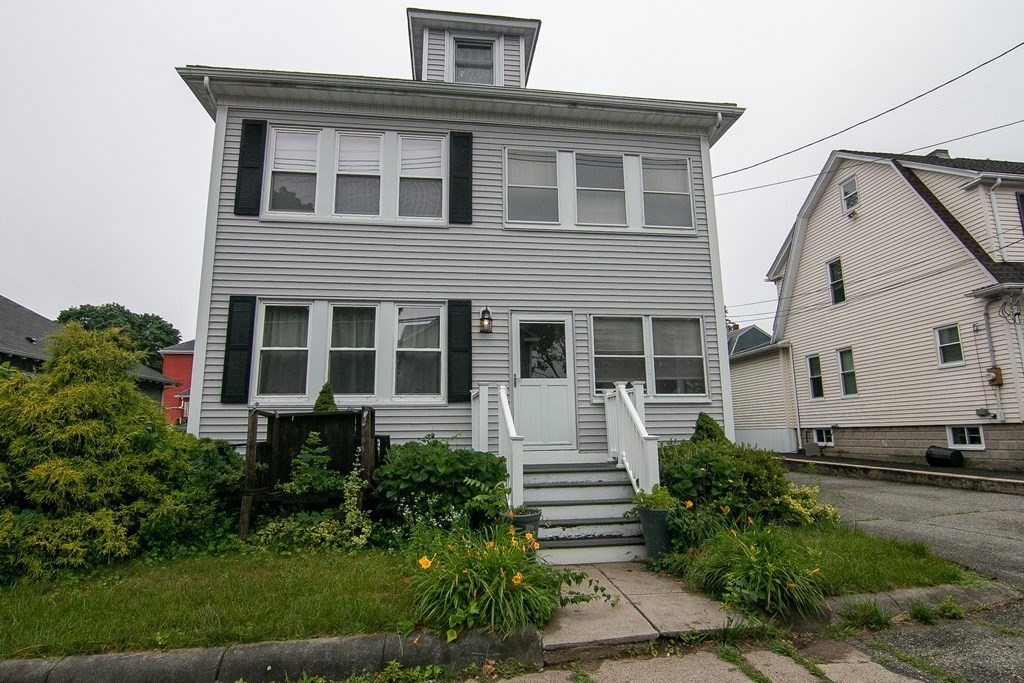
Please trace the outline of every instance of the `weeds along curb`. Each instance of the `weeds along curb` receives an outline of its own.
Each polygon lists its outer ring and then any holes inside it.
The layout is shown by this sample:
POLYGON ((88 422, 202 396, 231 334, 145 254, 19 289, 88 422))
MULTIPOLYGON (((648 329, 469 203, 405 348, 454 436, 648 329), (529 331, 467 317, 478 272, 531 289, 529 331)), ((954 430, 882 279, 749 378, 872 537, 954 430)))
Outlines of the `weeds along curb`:
POLYGON ((434 634, 415 632, 404 638, 394 634, 255 643, 226 647, 186 649, 167 651, 75 656, 46 659, 17 659, 0 661, 0 680, 4 683, 62 683, 76 681, 95 683, 122 683, 126 681, 146 681, 150 683, 213 683, 243 679, 248 683, 266 683, 298 679, 304 673, 331 679, 344 679, 355 674, 380 671, 392 660, 407 668, 433 664, 459 671, 474 665, 481 666, 488 660, 512 660, 527 666, 540 667, 543 663, 541 636, 533 626, 504 640, 480 630, 467 633, 450 644, 434 634))
POLYGON ((933 607, 949 596, 968 611, 999 606, 1022 600, 1024 596, 1012 588, 996 582, 986 586, 961 586, 952 584, 929 587, 899 589, 886 592, 850 595, 826 599, 829 609, 820 617, 798 618, 794 619, 791 625, 794 631, 803 632, 818 632, 834 621, 838 621, 845 610, 851 605, 867 602, 876 604, 880 610, 892 617, 909 611, 912 603, 919 602, 927 606, 933 607))

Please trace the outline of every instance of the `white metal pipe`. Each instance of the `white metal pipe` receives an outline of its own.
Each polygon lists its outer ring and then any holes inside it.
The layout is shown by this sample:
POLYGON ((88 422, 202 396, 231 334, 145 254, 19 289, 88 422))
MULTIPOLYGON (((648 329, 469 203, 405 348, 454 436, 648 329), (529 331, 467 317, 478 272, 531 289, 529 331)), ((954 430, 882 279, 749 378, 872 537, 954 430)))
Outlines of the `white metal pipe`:
POLYGON ((1000 218, 996 201, 995 191, 1004 180, 1000 177, 995 182, 988 190, 991 208, 993 214, 994 224, 1000 260, 1006 261, 1005 243, 1000 218))

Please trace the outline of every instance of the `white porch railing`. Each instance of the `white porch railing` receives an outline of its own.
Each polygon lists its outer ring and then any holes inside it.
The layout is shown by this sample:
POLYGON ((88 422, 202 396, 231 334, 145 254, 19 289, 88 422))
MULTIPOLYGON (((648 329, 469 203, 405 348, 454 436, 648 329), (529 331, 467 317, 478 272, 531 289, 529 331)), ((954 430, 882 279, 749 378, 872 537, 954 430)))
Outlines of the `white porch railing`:
POLYGON ((660 483, 658 456, 658 437, 648 434, 645 424, 644 383, 635 381, 630 389, 626 388, 626 382, 615 382, 615 389, 604 391, 609 457, 616 460, 619 467, 625 467, 635 491, 651 491, 653 486, 660 483))
POLYGON ((480 383, 477 388, 471 392, 471 416, 472 448, 477 451, 484 452, 490 452, 489 435, 489 384, 480 383))
POLYGON ((508 478, 508 485, 511 490, 510 499, 511 507, 517 507, 523 504, 523 447, 524 437, 517 433, 513 419, 506 385, 499 385, 498 444, 498 454, 506 459, 508 478))

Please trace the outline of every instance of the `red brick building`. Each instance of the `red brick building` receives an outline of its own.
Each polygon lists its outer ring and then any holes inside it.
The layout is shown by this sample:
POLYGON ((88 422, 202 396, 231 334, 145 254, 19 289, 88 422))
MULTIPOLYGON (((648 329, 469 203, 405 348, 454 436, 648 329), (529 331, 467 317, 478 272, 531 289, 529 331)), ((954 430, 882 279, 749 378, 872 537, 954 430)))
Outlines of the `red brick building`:
POLYGON ((163 374, 174 380, 178 384, 164 387, 162 398, 162 406, 165 414, 170 422, 174 424, 187 424, 194 349, 194 339, 159 350, 163 360, 163 374))

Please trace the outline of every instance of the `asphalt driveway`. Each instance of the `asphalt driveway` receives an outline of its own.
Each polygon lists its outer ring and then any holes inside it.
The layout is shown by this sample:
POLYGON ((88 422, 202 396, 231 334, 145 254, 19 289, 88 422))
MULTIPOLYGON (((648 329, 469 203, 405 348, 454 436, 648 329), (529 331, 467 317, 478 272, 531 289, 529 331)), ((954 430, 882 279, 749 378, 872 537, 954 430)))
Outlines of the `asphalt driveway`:
POLYGON ((789 478, 796 484, 820 485, 823 499, 839 507, 845 523, 853 525, 870 534, 926 543, 938 554, 972 569, 980 574, 1024 589, 1024 496, 887 482, 872 480, 790 473, 789 478))

